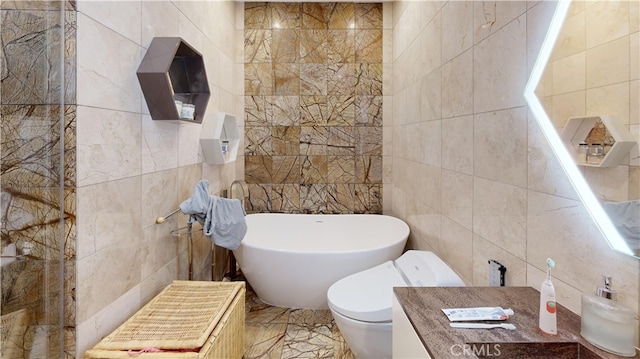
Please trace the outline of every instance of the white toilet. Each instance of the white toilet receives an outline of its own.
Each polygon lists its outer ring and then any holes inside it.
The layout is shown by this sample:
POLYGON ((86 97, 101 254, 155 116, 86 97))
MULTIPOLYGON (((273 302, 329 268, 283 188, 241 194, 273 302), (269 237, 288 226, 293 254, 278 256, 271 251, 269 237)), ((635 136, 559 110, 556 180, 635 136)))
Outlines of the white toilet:
POLYGON ((328 290, 327 294, 329 308, 338 327, 354 355, 358 358, 372 358, 379 359, 392 357, 392 305, 393 287, 420 286, 464 286, 464 282, 451 268, 432 252, 424 251, 410 250, 394 261, 389 261, 377 266, 354 274, 337 281, 328 290))

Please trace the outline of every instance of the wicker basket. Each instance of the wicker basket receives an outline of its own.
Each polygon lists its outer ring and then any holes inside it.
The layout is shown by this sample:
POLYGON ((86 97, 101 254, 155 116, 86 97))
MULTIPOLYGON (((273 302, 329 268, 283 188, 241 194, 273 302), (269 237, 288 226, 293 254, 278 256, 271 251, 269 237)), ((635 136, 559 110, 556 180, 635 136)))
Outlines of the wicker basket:
POLYGON ((112 333, 101 341, 92 349, 85 353, 86 359, 111 358, 130 358, 134 357, 147 359, 172 358, 216 359, 225 358, 241 358, 244 351, 244 328, 245 314, 244 303, 245 287, 244 282, 215 282, 175 281, 112 333), (140 354, 136 352, 146 348, 162 349, 162 352, 145 352, 140 354))

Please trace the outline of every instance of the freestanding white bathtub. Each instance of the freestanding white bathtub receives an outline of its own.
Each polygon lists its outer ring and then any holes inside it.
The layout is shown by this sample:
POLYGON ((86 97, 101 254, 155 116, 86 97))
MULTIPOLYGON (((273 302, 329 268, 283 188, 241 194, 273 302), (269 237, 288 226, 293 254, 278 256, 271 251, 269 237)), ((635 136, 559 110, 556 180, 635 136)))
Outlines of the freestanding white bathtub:
POLYGON ((384 215, 330 214, 277 214, 261 213, 247 215, 246 219, 248 230, 240 246, 234 253, 244 276, 261 300, 268 304, 281 307, 315 309, 327 309, 327 290, 334 282, 349 275, 399 257, 402 253, 409 235, 409 227, 405 222, 394 217, 384 215))

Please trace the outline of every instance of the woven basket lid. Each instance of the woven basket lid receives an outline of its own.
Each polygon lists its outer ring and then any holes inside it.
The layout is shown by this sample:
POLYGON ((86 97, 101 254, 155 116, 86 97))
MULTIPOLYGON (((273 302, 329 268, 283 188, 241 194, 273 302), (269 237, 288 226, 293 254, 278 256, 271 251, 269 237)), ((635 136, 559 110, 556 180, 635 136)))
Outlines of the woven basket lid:
POLYGON ((244 282, 222 282, 174 281, 153 299, 112 333, 97 344, 94 349, 115 350, 137 350, 150 347, 167 350, 196 349, 202 347, 238 292, 244 286, 244 282))

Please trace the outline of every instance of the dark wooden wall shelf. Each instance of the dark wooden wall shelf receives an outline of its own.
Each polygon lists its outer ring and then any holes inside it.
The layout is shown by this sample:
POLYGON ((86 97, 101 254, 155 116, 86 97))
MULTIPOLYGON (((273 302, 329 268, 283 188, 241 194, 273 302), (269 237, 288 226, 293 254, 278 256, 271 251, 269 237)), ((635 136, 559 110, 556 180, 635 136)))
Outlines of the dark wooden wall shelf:
POLYGON ((156 120, 180 120, 188 122, 201 123, 210 97, 210 92, 202 55, 180 37, 154 37, 137 71, 137 76, 152 118, 156 120), (191 104, 195 106, 195 111, 193 119, 180 117, 175 101, 179 101, 185 104, 191 104))

